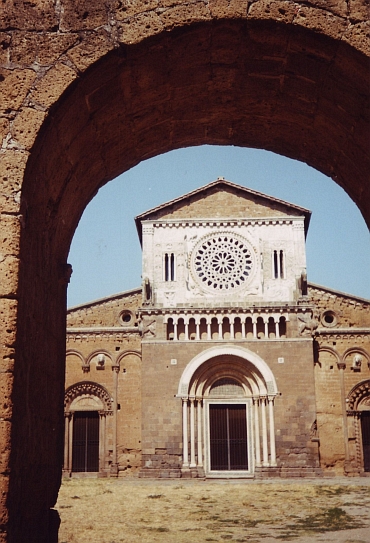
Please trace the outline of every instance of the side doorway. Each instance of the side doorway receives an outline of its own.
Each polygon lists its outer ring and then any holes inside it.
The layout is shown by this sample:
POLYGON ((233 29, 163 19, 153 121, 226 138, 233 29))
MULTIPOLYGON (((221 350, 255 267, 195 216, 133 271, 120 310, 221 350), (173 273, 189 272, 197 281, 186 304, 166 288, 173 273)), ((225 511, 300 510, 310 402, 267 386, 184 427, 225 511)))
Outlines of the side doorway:
POLYGON ((99 413, 96 411, 76 411, 74 415, 72 446, 72 472, 76 473, 87 472, 99 472, 99 413))
POLYGON ((65 476, 70 476, 74 473, 109 473, 111 460, 110 453, 108 446, 109 439, 112 439, 112 425, 113 413, 111 396, 103 386, 95 382, 83 381, 70 386, 65 393, 65 412, 64 463, 63 472, 65 476))

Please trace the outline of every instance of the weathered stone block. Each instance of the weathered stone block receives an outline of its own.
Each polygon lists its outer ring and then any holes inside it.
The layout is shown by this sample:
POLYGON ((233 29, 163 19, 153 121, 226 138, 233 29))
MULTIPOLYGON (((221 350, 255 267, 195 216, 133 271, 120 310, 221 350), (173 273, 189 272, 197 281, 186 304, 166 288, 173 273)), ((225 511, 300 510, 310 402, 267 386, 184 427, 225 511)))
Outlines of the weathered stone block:
POLYGON ((79 71, 83 71, 94 62, 100 58, 104 54, 113 49, 114 43, 111 36, 105 32, 100 33, 86 34, 83 38, 82 42, 69 50, 67 54, 79 71))
POLYGON ((72 33, 66 34, 62 34, 55 32, 45 32, 41 33, 27 32, 19 32, 13 33, 10 51, 10 63, 25 66, 31 65, 35 62, 42 66, 46 66, 50 65, 60 58, 78 39, 77 35, 72 33))
POLYGON ((32 91, 30 98, 35 102, 47 108, 55 102, 69 85, 77 76, 76 72, 71 68, 64 64, 58 63, 49 70, 46 74, 35 86, 35 90, 32 91))
POLYGON ((2 111, 15 110, 21 106, 32 85, 36 78, 36 73, 32 70, 27 69, 23 70, 9 70, 2 68, 0 70, 0 85, 1 101, 0 106, 2 111))
POLYGON ((31 148, 44 119, 45 119, 46 114, 33 108, 24 108, 16 117, 13 123, 11 131, 12 139, 18 144, 28 150, 31 148))
POLYGON ((34 2, 30 3, 24 0, 10 0, 4 4, 2 16, 0 20, 1 24, 0 28, 8 29, 39 30, 44 31, 48 29, 50 30, 54 28, 58 25, 58 21, 54 3, 52 0, 35 0, 34 2))

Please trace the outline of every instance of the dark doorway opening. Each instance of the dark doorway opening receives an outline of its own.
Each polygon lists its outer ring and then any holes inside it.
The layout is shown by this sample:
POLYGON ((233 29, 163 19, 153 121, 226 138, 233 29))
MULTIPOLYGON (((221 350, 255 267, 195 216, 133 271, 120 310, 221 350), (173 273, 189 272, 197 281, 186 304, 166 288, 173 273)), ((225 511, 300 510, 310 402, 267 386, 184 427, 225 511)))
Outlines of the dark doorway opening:
POLYGON ((211 470, 224 470, 228 471, 237 470, 248 470, 247 422, 246 419, 246 405, 218 404, 211 404, 209 407, 210 431, 210 460, 211 470))
POLYGON ((73 427, 72 469, 72 472, 99 472, 99 415, 97 411, 81 411, 74 414, 73 427))
POLYGON ((370 411, 363 411, 361 414, 361 421, 362 439, 363 449, 364 471, 366 472, 370 472, 370 411))

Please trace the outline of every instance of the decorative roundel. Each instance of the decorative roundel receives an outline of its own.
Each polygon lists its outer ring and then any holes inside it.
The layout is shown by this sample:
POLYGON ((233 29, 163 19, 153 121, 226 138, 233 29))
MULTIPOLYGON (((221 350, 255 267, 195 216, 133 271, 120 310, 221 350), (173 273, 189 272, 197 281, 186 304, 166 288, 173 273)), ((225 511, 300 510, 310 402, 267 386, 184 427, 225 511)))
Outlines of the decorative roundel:
POLYGON ((214 291, 222 291, 227 292, 241 288, 245 286, 253 271, 255 258, 253 249, 247 241, 241 236, 225 232, 210 235, 200 241, 193 250, 191 267, 194 277, 199 284, 209 290, 214 291))
POLYGON ((322 313, 321 318, 321 322, 323 326, 328 327, 333 327, 337 325, 338 321, 338 317, 336 313, 331 310, 327 310, 322 313))

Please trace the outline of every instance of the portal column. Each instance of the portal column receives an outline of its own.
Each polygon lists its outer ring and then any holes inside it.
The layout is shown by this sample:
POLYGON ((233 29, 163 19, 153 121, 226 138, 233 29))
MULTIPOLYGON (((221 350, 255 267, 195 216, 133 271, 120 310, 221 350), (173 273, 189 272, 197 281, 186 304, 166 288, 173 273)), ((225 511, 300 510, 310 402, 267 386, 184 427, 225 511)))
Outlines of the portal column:
POLYGON ((183 416, 183 468, 189 468, 188 447, 188 399, 186 398, 182 398, 183 416))
POLYGON ((202 440, 202 400, 198 398, 197 403, 197 446, 198 466, 203 468, 202 440))
POLYGON ((262 427, 262 449, 263 455, 262 466, 266 467, 269 466, 268 457, 268 442, 267 435, 266 412, 266 398, 261 398, 261 405, 262 427))
POLYGON ((74 412, 70 412, 69 423, 69 442, 68 447, 69 445, 68 458, 68 464, 67 469, 71 474, 72 470, 72 464, 73 444, 73 428, 74 416, 74 412))
POLYGON ((64 413, 65 423, 65 428, 64 449, 64 462, 63 471, 68 473, 69 469, 69 463, 70 465, 69 459, 70 457, 69 452, 70 448, 69 444, 70 426, 71 413, 69 411, 68 413, 64 413))
POLYGON ((260 440, 259 415, 259 399, 257 398, 253 398, 254 410, 255 433, 255 455, 256 467, 260 467, 261 465, 261 461, 260 440))
POLYGON ((194 401, 195 403, 195 398, 190 398, 190 467, 192 468, 196 467, 195 450, 195 408, 194 401))
POLYGON ((269 415, 269 419, 270 441, 270 464, 271 466, 275 466, 277 465, 276 458, 275 435, 274 418, 274 397, 270 396, 268 397, 269 415))
POLYGON ((104 411, 99 411, 99 471, 101 472, 104 470, 105 466, 105 426, 106 416, 104 411))

